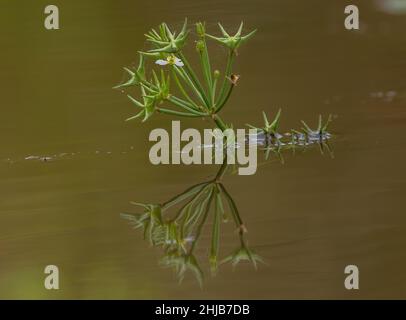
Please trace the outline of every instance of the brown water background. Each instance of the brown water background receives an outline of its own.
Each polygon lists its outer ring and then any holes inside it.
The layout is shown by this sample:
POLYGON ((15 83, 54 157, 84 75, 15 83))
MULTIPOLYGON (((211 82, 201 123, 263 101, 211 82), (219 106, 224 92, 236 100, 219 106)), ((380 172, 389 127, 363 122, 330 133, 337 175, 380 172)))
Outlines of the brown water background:
MULTIPOLYGON (((361 31, 348 31, 343 26, 345 1, 254 0, 156 1, 52 1, 60 10, 60 31, 47 31, 43 26, 45 1, 2 1, 0 5, 0 82, 1 104, 0 131, 0 298, 107 298, 111 299, 208 298, 406 298, 406 286, 405 135, 406 11, 388 6, 402 1, 353 1, 360 9, 361 31), (222 116, 241 129, 245 123, 260 124, 262 109, 270 114, 283 107, 282 130, 299 127, 301 118, 314 125, 319 113, 336 115, 331 130, 336 136, 332 144, 335 157, 322 156, 316 147, 294 156, 285 154, 285 164, 259 158, 263 162, 254 176, 227 175, 224 181, 235 199, 247 226, 249 243, 267 262, 254 271, 252 265, 224 266, 216 277, 207 276, 201 289, 191 276, 179 284, 171 271, 158 265, 160 251, 153 248, 119 216, 120 212, 135 212, 129 201, 162 202, 191 185, 210 177, 217 171, 215 166, 152 166, 148 160, 148 133, 155 127, 170 128, 170 117, 156 116, 146 123, 123 121, 136 111, 124 96, 111 88, 124 78, 122 67, 137 62, 137 50, 145 48, 144 32, 164 21, 179 28, 185 16, 192 22, 205 20, 211 33, 219 33, 215 24, 219 21, 232 30, 244 19, 247 30, 258 28, 258 34, 240 50, 235 70, 242 78, 222 116), (44 266, 55 263, 60 269, 60 291, 44 290, 44 266), (344 266, 356 264, 360 270, 360 291, 349 291, 344 288, 344 266), (24 159, 33 156, 58 156, 52 161, 44 162, 24 159)), ((222 246, 226 253, 235 248, 232 228, 223 233, 222 246)), ((211 127, 210 123, 188 119, 181 126, 211 127)), ((202 249, 198 255, 203 258, 208 252, 202 249)))

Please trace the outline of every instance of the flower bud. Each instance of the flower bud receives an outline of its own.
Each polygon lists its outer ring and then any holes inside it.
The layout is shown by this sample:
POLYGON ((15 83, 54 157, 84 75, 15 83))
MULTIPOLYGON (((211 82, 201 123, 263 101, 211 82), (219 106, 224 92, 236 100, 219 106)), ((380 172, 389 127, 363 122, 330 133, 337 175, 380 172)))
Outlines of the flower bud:
POLYGON ((205 27, 203 23, 199 22, 197 23, 196 24, 196 30, 197 34, 201 37, 204 37, 205 35, 205 27))
POLYGON ((196 47, 197 51, 202 52, 204 50, 205 46, 204 42, 200 40, 198 42, 197 40, 196 47))
POLYGON ((214 78, 217 79, 220 75, 220 71, 219 70, 215 70, 214 73, 214 78))

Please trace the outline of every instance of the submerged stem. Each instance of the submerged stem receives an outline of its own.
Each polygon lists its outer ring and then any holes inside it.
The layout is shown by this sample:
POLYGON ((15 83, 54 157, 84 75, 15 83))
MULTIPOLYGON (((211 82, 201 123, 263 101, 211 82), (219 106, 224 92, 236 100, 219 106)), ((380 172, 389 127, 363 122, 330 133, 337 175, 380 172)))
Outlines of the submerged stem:
POLYGON ((235 222, 237 226, 237 227, 241 227, 243 224, 243 222, 239 214, 238 208, 237 207, 234 201, 228 192, 225 188, 220 182, 218 185, 225 196, 227 200, 233 216, 235 222))

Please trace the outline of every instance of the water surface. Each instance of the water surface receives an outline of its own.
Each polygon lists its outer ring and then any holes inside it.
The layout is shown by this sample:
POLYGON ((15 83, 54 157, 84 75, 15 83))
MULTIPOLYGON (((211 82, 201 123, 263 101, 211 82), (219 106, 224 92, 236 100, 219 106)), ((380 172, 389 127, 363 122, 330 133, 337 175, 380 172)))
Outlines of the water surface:
MULTIPOLYGON (((404 138, 406 124, 404 71, 406 66, 405 14, 401 9, 387 9, 378 1, 358 1, 361 12, 361 31, 344 30, 344 4, 340 1, 203 1, 147 2, 123 0, 119 1, 54 2, 61 11, 61 30, 49 32, 43 28, 43 1, 2 3, 0 14, 1 117, 0 184, 0 298, 107 298, 111 299, 212 298, 406 298, 406 292, 406 225, 404 194, 406 184, 404 138), (122 66, 136 63, 137 51, 146 47, 143 34, 162 21, 178 27, 186 15, 191 21, 206 20, 210 32, 217 33, 216 24, 219 20, 228 28, 235 28, 242 19, 248 29, 258 28, 258 33, 239 53, 235 71, 242 75, 237 89, 222 115, 237 128, 249 123, 260 124, 262 109, 272 115, 282 106, 282 131, 300 127, 300 119, 315 125, 319 113, 336 115, 332 125, 334 158, 313 148, 294 156, 286 152, 283 165, 274 157, 267 161, 260 155, 261 164, 255 176, 225 175, 224 182, 237 204, 246 226, 248 243, 266 261, 255 270, 252 265, 224 266, 214 278, 207 274, 201 289, 193 277, 186 277, 180 286, 172 271, 158 265, 161 250, 152 247, 120 217, 120 212, 137 212, 129 202, 163 202, 192 185, 213 177, 218 168, 214 166, 152 166, 148 158, 150 130, 157 127, 170 128, 170 117, 158 116, 146 123, 123 121, 135 111, 125 97, 110 88, 123 79, 122 66), (59 265, 61 276, 60 291, 48 291, 43 288, 44 267, 49 264, 59 265), (360 269, 360 290, 356 292, 344 289, 344 266, 355 263, 360 269), (49 162, 25 157, 50 157, 49 162)), ((222 231, 222 249, 225 254, 236 248, 234 228, 230 225, 222 231)), ((198 257, 204 260, 209 249, 210 228, 206 228, 198 257)), ((210 123, 188 119, 181 126, 210 127, 210 123)))

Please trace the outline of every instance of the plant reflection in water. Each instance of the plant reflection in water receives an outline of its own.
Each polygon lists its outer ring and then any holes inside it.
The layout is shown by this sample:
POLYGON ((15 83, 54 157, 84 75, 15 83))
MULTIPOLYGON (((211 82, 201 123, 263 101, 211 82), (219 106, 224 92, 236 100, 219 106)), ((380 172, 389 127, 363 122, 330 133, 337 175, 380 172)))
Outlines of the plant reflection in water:
MULTIPOLYGON (((211 274, 215 276, 220 265, 230 263, 234 266, 243 261, 250 262, 256 269, 259 262, 263 262, 262 258, 247 245, 246 234, 247 230, 235 201, 226 188, 222 181, 228 166, 226 158, 215 177, 207 181, 196 184, 164 203, 156 204, 131 202, 136 206, 141 208, 144 212, 136 214, 122 213, 122 218, 127 219, 134 228, 142 230, 145 240, 148 240, 153 247, 159 247, 163 249, 162 266, 174 268, 180 282, 188 271, 194 275, 201 286, 204 278, 204 272, 196 256, 196 250, 201 240, 202 232, 205 226, 211 224, 211 235, 208 259, 211 274), (230 215, 237 231, 239 246, 232 252, 224 258, 220 259, 221 232, 223 224, 228 222, 228 215, 230 215)), ((323 155, 325 149, 332 155, 331 149, 328 142, 330 135, 320 131, 318 140, 300 136, 298 132, 292 132, 292 143, 282 143, 280 139, 273 142, 268 139, 262 139, 259 133, 255 139, 265 152, 266 161, 271 151, 276 154, 278 159, 283 162, 282 150, 291 150, 295 151, 297 147, 305 150, 312 145, 318 144, 323 155)))

